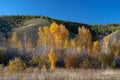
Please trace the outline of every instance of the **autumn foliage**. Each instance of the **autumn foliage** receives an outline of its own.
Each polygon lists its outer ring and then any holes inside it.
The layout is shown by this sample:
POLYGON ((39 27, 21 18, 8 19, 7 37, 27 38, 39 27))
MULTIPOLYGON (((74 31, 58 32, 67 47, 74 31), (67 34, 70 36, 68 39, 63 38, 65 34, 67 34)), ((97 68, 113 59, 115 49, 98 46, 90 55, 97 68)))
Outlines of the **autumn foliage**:
POLYGON ((26 68, 26 64, 19 58, 15 58, 14 60, 10 60, 8 66, 8 72, 13 73, 17 73, 21 72, 26 68))
POLYGON ((54 69, 57 67, 72 68, 97 68, 116 67, 115 63, 115 59, 117 59, 120 55, 120 45, 116 45, 113 43, 112 42, 109 46, 110 48, 106 47, 108 46, 108 43, 109 37, 105 37, 103 40, 97 41, 92 41, 92 35, 89 29, 84 27, 84 26, 78 28, 78 34, 75 34, 75 37, 72 38, 70 37, 68 29, 62 24, 60 24, 60 25, 55 22, 53 22, 49 25, 48 25, 41 27, 38 28, 37 37, 36 42, 32 42, 34 41, 25 33, 24 38, 20 40, 20 38, 19 40, 16 32, 14 32, 12 33, 12 37, 8 40, 10 40, 10 46, 9 45, 7 49, 3 48, 5 51, 0 53, 6 53, 4 54, 0 54, 1 56, 5 56, 5 61, 3 57, 0 63, 7 62, 9 61, 8 65, 8 69, 10 72, 15 71, 13 72, 18 72, 22 70, 27 66, 28 67, 34 67, 41 68, 44 66, 53 70, 54 69), (10 54, 6 54, 7 53, 9 53, 10 51, 13 57, 12 58, 10 54), (23 61, 23 59, 26 63, 26 66, 25 64, 23 61), (15 58, 15 57, 19 57, 20 58, 15 58), (12 48, 8 49, 10 47, 12 48), (32 44, 35 43, 37 44, 32 44))
POLYGON ((54 52, 53 49, 51 49, 49 54, 48 55, 48 60, 50 64, 50 68, 53 69, 55 69, 55 67, 57 60, 57 56, 54 52))

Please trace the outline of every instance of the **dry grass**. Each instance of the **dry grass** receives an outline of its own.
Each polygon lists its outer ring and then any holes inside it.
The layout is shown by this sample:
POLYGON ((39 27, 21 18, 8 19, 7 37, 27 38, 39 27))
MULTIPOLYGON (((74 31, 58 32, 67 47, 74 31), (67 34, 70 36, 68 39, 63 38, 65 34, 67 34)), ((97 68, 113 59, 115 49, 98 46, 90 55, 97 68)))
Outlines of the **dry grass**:
POLYGON ((12 74, 7 74, 3 72, 0 73, 0 80, 120 80, 120 70, 111 70, 113 69, 102 70, 86 69, 87 70, 83 69, 69 69, 71 70, 63 69, 57 69, 53 71, 51 71, 49 70, 45 72, 38 71, 34 71, 34 69, 32 72, 28 72, 24 71, 22 73, 12 74))

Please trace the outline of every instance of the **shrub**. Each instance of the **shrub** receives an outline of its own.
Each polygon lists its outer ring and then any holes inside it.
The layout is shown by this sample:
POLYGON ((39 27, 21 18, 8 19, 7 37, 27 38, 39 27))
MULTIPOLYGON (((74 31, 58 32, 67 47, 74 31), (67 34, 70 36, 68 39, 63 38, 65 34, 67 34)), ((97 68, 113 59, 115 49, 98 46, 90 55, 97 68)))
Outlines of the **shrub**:
POLYGON ((81 60, 81 56, 78 54, 66 54, 64 58, 65 66, 67 68, 78 68, 79 66, 79 64, 81 60))
POLYGON ((83 59, 83 61, 78 65, 82 68, 90 68, 90 63, 88 59, 89 58, 87 58, 83 59))
POLYGON ((15 58, 14 60, 10 60, 8 66, 8 72, 11 73, 18 73, 22 71, 26 68, 26 64, 19 58, 15 58))
POLYGON ((0 64, 5 64, 7 61, 6 50, 4 48, 0 48, 0 64))
POLYGON ((42 67, 43 66, 43 62, 41 61, 39 57, 35 56, 34 55, 30 61, 30 65, 34 67, 42 67))

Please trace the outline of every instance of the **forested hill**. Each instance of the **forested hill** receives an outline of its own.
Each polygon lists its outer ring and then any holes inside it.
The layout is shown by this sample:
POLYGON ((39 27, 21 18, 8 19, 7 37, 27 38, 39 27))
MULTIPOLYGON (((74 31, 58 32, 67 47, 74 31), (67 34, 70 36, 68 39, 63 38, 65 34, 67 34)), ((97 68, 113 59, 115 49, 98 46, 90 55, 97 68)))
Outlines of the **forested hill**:
MULTIPOLYGON (((120 24, 108 24, 104 25, 100 24, 96 25, 91 25, 77 22, 67 21, 59 20, 55 19, 45 16, 38 16, 22 15, 13 15, 11 16, 0 16, 0 41, 5 38, 6 40, 9 36, 10 38, 10 33, 14 30, 19 28, 20 30, 20 27, 22 31, 23 30, 26 28, 24 27, 29 25, 30 22, 30 24, 35 22, 36 21, 33 21, 37 19, 38 22, 41 20, 45 22, 45 24, 43 23, 42 22, 42 26, 46 25, 50 25, 50 23, 54 21, 58 24, 62 24, 65 25, 65 26, 69 31, 73 38, 77 33, 78 31, 78 27, 82 27, 83 26, 89 29, 90 29, 90 30, 92 34, 92 40, 96 40, 100 39, 106 35, 107 35, 115 31, 120 29, 120 24)), ((32 26, 32 25, 29 27, 26 27, 27 30, 29 28, 29 30, 34 28, 32 27, 36 28, 36 27, 33 26, 38 26, 37 27, 37 29, 40 25, 41 27, 41 24, 37 24, 36 22, 36 25, 32 26)))

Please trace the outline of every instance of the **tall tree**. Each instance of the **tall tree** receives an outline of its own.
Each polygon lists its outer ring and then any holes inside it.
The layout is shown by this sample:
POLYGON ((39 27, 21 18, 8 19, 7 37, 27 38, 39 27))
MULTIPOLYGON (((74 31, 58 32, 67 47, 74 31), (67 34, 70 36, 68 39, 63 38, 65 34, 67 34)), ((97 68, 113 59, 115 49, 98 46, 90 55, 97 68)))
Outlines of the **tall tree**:
POLYGON ((109 40, 108 42, 109 38, 110 37, 106 36, 103 38, 102 45, 102 53, 107 53, 105 54, 109 53, 109 47, 108 49, 109 40))
POLYGON ((54 43, 56 48, 61 49, 64 45, 65 40, 67 39, 69 34, 67 28, 66 30, 65 26, 61 25, 59 25, 55 22, 53 22, 50 26, 50 31, 53 37, 54 43))
POLYGON ((80 28, 79 26, 78 33, 78 34, 76 38, 77 42, 77 45, 80 49, 82 53, 84 52, 90 53, 92 44, 91 38, 91 34, 89 30, 90 29, 84 28, 86 27, 82 27, 80 28), (86 50, 87 51, 85 51, 85 50, 86 50))
POLYGON ((15 48, 17 44, 18 39, 17 41, 17 36, 16 32, 13 32, 12 34, 12 38, 11 38, 10 42, 15 48))
POLYGON ((53 49, 51 49, 49 54, 48 55, 48 60, 50 63, 50 67, 51 69, 55 69, 55 65, 57 61, 57 59, 58 59, 56 54, 54 53, 53 49))
POLYGON ((14 43, 17 41, 17 37, 16 32, 13 32, 12 35, 11 42, 14 43))
POLYGON ((22 47, 22 42, 20 41, 18 41, 18 43, 16 47, 19 49, 23 48, 22 47))
POLYGON ((67 38, 64 43, 64 48, 67 49, 69 48, 69 42, 67 38))
POLYGON ((100 45, 99 41, 95 41, 93 44, 93 48, 92 48, 94 55, 99 56, 100 54, 100 45))

